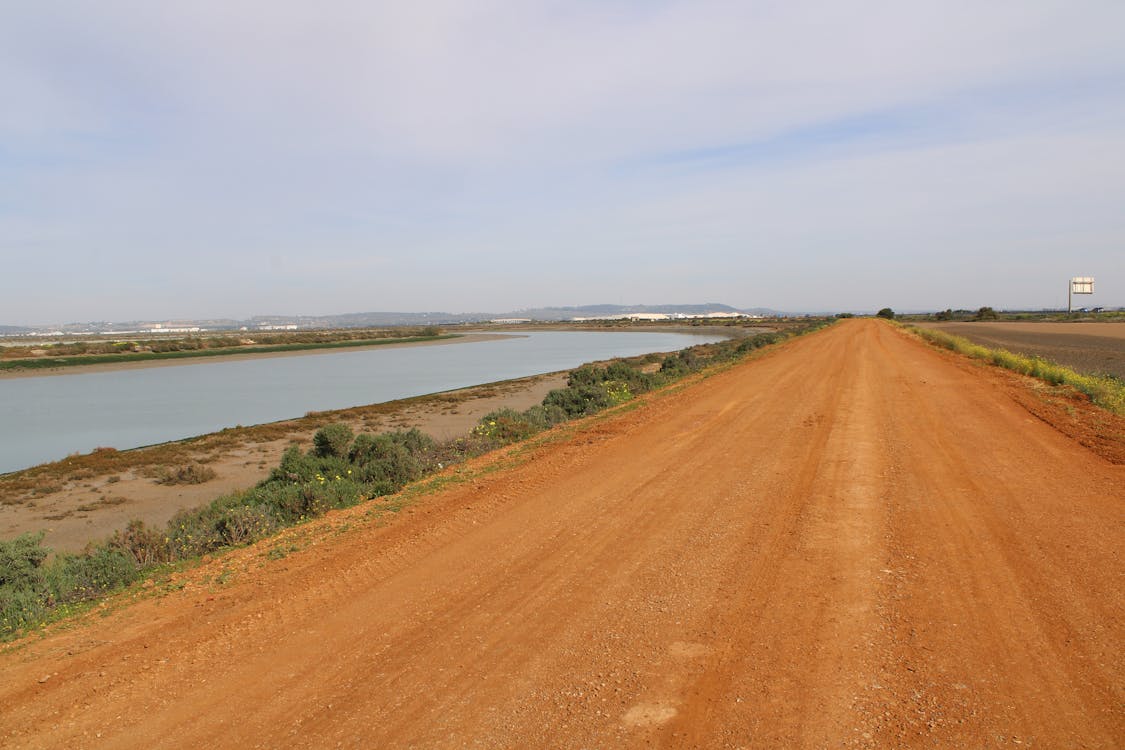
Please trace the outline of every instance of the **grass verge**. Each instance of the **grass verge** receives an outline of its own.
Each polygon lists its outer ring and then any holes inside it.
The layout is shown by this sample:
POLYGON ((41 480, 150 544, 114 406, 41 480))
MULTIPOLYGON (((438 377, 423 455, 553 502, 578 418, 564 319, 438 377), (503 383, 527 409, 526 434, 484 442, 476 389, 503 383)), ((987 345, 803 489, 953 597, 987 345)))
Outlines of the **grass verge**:
POLYGON ((958 336, 914 325, 902 325, 905 329, 931 344, 989 364, 1039 379, 1051 384, 1068 386, 1084 394, 1095 404, 1115 414, 1125 416, 1125 382, 1111 376, 1093 375, 1081 373, 1041 357, 1018 354, 1004 349, 985 347, 958 336))

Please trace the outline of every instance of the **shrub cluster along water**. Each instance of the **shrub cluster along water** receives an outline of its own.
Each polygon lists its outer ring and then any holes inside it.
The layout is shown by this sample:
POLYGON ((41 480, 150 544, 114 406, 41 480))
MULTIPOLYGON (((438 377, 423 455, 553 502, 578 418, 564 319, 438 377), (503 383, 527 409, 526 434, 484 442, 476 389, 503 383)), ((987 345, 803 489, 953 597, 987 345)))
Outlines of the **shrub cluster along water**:
POLYGON ((635 362, 616 361, 606 366, 585 365, 569 373, 567 387, 551 391, 540 404, 523 411, 501 409, 486 415, 466 437, 439 443, 418 430, 356 435, 346 424, 332 424, 318 430, 307 453, 296 446, 289 448, 269 477, 251 489, 226 495, 200 508, 181 511, 161 530, 135 520, 101 544, 89 546, 84 553, 58 555, 48 562, 49 550, 42 546, 43 532, 0 542, 0 635, 30 628, 135 581, 161 566, 262 539, 283 528, 366 500, 393 495, 409 483, 468 458, 525 439, 568 420, 593 414, 715 363, 733 360, 794 334, 821 328, 822 322, 788 334, 772 333, 692 347, 661 358, 655 354, 635 362), (650 373, 645 365, 659 362, 659 368, 650 373))

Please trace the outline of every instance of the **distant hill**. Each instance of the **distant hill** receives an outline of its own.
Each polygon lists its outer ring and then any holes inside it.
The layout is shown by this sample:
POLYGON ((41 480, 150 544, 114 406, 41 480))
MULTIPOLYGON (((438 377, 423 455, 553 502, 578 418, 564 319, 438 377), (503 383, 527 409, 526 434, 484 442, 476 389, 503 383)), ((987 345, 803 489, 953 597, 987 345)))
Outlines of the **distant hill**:
POLYGON ((751 315, 772 316, 783 314, 767 308, 738 309, 721 303, 671 305, 613 305, 609 304, 536 308, 506 312, 468 312, 464 313, 375 311, 319 316, 297 315, 258 315, 245 320, 221 319, 69 323, 62 325, 32 327, 0 326, 0 335, 18 335, 38 332, 55 331, 73 335, 96 333, 146 333, 158 324, 168 329, 197 327, 204 330, 214 331, 247 329, 256 330, 269 327, 328 328, 452 325, 482 322, 497 319, 523 318, 538 321, 561 321, 576 318, 610 317, 636 313, 660 313, 685 316, 739 312, 751 315))
POLYGON ((739 310, 731 306, 719 303, 706 303, 702 304, 672 305, 613 305, 609 304, 536 308, 517 311, 498 317, 507 317, 530 318, 534 320, 565 320, 577 317, 606 317, 636 313, 660 313, 672 315, 703 315, 708 313, 723 312, 729 313, 744 312, 751 314, 771 314, 739 310))

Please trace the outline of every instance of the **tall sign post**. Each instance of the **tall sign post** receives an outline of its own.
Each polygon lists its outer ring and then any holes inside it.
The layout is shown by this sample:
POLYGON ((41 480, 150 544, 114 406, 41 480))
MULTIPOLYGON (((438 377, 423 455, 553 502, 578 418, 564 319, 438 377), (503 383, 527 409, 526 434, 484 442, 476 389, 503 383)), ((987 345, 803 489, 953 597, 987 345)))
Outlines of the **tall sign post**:
POLYGON ((1072 302, 1072 296, 1075 294, 1093 294, 1094 277, 1075 277, 1070 280, 1068 288, 1068 314, 1073 311, 1072 302))

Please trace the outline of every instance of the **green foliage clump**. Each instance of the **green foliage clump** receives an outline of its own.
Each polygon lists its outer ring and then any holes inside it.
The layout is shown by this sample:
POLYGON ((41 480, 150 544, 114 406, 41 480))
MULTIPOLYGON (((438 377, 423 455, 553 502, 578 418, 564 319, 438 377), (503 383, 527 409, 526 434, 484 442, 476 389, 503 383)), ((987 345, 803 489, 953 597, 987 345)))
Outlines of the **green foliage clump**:
POLYGON ((41 542, 45 532, 34 533, 26 533, 7 541, 0 541, 0 588, 21 589, 32 589, 41 585, 43 578, 41 566, 49 553, 48 549, 41 547, 41 542))
POLYGON ((432 440, 416 429, 408 432, 385 433, 377 436, 362 435, 357 438, 350 452, 351 462, 358 472, 359 481, 380 485, 383 490, 380 494, 396 491, 406 484, 419 478, 424 472, 425 466, 419 455, 431 447, 432 440))
POLYGON ((42 546, 43 532, 36 534, 24 534, 12 540, 0 541, 0 635, 38 626, 55 611, 73 604, 97 598, 137 579, 141 571, 136 563, 122 552, 107 545, 98 546, 80 555, 59 555, 50 564, 45 564, 51 550, 42 546))
POLYGON ((56 562, 47 569, 48 589, 53 600, 64 603, 73 603, 95 599, 110 591, 120 588, 136 580, 140 574, 140 569, 134 561, 121 551, 102 544, 84 554, 60 556, 56 562))
POLYGON ((1000 315, 991 307, 985 306, 978 309, 978 311, 974 314, 973 319, 975 321, 998 320, 1000 315))
POLYGON ((314 448, 314 454, 319 457, 345 457, 354 438, 354 433, 348 425, 341 423, 326 425, 315 433, 313 438, 314 448))
POLYGON ((895 315, 894 311, 890 307, 886 307, 879 310, 876 314, 876 316, 881 318, 888 319, 894 319, 895 315))
POLYGON ((544 399, 544 405, 560 409, 571 418, 575 418, 590 415, 613 405, 612 399, 606 390, 600 385, 579 385, 550 391, 544 399))

